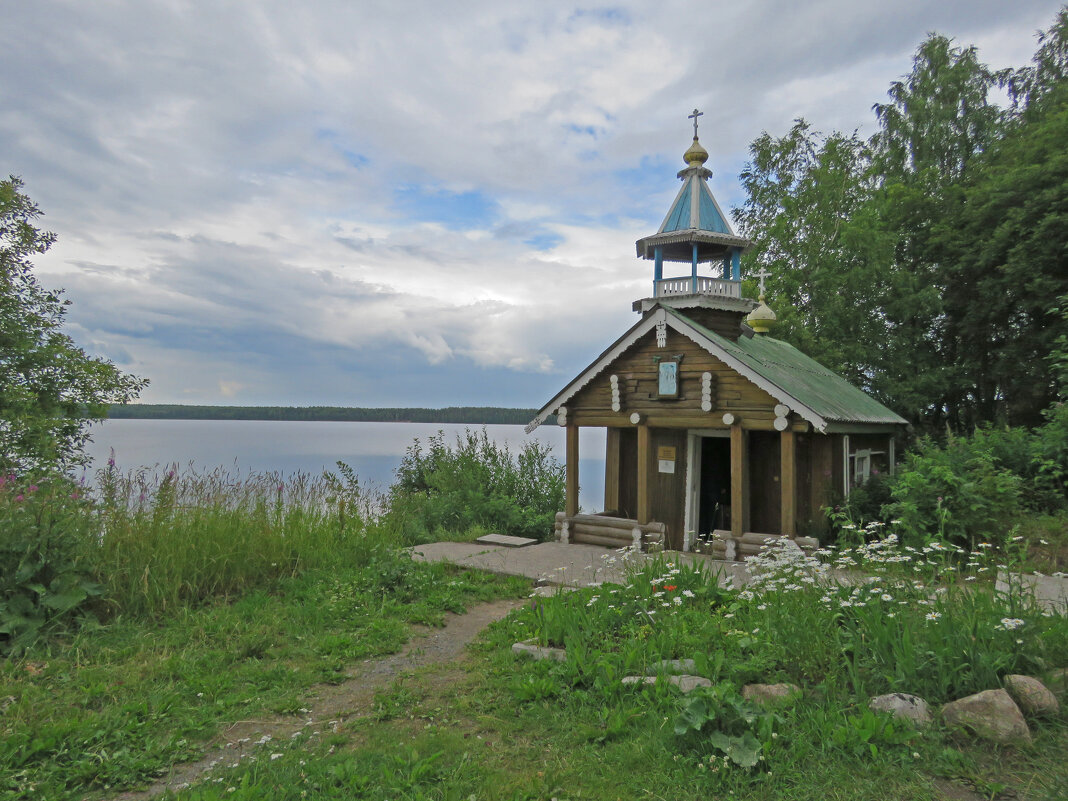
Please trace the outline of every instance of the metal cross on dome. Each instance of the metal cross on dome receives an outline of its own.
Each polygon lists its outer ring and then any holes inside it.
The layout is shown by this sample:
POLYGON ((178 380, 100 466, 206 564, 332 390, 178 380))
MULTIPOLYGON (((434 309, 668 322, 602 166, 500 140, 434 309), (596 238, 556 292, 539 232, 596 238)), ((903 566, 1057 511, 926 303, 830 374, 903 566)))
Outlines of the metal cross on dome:
POLYGON ((771 275, 762 265, 760 270, 754 273, 753 272, 753 277, 757 277, 759 280, 759 293, 762 297, 765 292, 765 279, 771 275))
POLYGON ((692 114, 687 117, 693 120, 694 132, 694 138, 697 139, 698 135, 698 117, 705 115, 695 108, 692 114))

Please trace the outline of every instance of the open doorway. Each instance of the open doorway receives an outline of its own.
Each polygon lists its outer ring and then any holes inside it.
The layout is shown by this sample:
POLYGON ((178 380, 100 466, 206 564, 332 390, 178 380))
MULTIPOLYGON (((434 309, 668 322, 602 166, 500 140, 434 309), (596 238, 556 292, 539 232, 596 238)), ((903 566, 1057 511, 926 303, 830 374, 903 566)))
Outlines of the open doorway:
POLYGON ((690 469, 689 506, 687 518, 687 529, 695 534, 698 539, 709 539, 715 529, 731 529, 731 482, 730 441, 728 432, 690 432, 690 451, 692 458, 690 469))

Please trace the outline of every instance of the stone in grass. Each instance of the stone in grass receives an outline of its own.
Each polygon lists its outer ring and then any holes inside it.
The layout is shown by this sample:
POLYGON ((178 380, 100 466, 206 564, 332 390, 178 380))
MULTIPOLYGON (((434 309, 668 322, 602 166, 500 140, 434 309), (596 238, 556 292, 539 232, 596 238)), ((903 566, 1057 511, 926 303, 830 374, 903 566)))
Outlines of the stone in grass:
POLYGON ((962 728, 968 730, 981 739, 1003 745, 1026 744, 1031 743, 1031 734, 1023 715, 1008 693, 1002 689, 984 691, 946 704, 942 708, 942 716, 946 724, 952 728, 962 728))
MULTIPOLYGON (((711 681, 703 677, 688 675, 673 675, 666 678, 669 683, 677 687, 685 694, 690 692, 699 687, 708 687, 712 685, 711 681)), ((654 685, 658 681, 658 676, 627 676, 620 680, 623 685, 654 685)))
POLYGON ((872 711, 889 713, 893 718, 906 720, 917 728, 926 728, 932 721, 932 716, 926 701, 918 696, 898 692, 874 697, 869 701, 869 707, 872 711))
POLYGON ((518 642, 512 645, 513 653, 524 656, 528 656, 536 660, 541 660, 550 659, 558 661, 566 661, 566 652, 564 649, 540 646, 530 643, 518 642))
POLYGON ((745 699, 767 707, 780 706, 791 702, 800 697, 802 693, 801 688, 794 684, 788 683, 779 683, 775 684, 753 684, 745 685, 742 689, 742 695, 745 699))
POLYGON ((673 675, 667 678, 671 683, 676 685, 685 694, 690 692, 699 687, 712 687, 712 682, 708 679, 703 677, 691 675, 673 675))
POLYGON ((649 666, 648 671, 650 675, 661 672, 666 672, 681 673, 695 670, 695 661, 692 659, 673 659, 671 660, 664 660, 649 666))
POLYGON ((1027 717, 1055 716, 1059 713, 1060 705, 1056 697, 1042 682, 1035 678, 1023 675, 1013 674, 1004 677, 1004 688, 1016 703, 1022 713, 1027 717))

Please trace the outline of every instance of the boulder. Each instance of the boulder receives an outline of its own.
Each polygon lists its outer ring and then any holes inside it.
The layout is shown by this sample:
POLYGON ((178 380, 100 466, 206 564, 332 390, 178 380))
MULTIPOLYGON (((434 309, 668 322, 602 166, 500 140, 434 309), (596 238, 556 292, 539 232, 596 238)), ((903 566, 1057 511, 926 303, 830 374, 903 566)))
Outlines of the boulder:
POLYGON ((690 692, 699 687, 712 687, 712 682, 708 679, 703 677, 690 675, 674 675, 669 677, 669 681, 674 684, 685 694, 690 692))
POLYGON ((529 643, 513 643, 512 650, 514 654, 531 657, 536 660, 552 659, 558 661, 566 661, 566 651, 560 648, 544 647, 529 643))
POLYGON ((1004 689, 985 691, 945 704, 942 709, 942 717, 949 727, 966 729, 978 737, 997 744, 1012 745, 1031 743, 1031 733, 1019 708, 1004 689))
MULTIPOLYGON (((713 682, 703 677, 688 675, 673 675, 667 677, 667 681, 680 689, 682 693, 686 694, 699 687, 710 687, 713 682)), ((658 680, 658 676, 626 676, 621 679, 621 683, 625 685, 654 685, 658 680)))
POLYGON ((1004 677, 1004 688, 1016 703, 1023 715, 1027 718, 1049 716, 1055 716, 1059 713, 1060 705, 1056 697, 1042 682, 1035 678, 1023 675, 1013 674, 1004 677))
POLYGON ((869 703, 869 709, 878 712, 885 712, 891 714, 893 718, 906 720, 917 728, 925 728, 932 722, 932 716, 926 701, 918 696, 898 692, 873 697, 869 703))
POLYGON ((802 693, 801 688, 791 683, 779 683, 775 684, 753 684, 745 685, 742 689, 742 696, 747 699, 763 706, 771 707, 783 705, 800 697, 802 693))
POLYGON ((695 661, 692 659, 675 659, 671 660, 664 660, 650 665, 648 672, 652 674, 663 672, 681 673, 695 670, 695 661))

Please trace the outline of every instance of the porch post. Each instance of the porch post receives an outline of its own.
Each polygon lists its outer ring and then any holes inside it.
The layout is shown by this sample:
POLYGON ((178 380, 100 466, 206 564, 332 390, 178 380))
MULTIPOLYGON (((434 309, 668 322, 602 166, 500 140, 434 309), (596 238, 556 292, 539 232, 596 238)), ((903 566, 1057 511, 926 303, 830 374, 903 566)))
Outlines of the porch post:
POLYGON ((570 518, 578 514, 579 504, 579 446, 578 425, 568 424, 566 428, 565 460, 566 466, 566 498, 565 515, 570 518))
POLYGON ((796 434, 788 428, 781 432, 780 447, 781 460, 780 473, 781 495, 781 522, 782 534, 792 538, 796 535, 796 434))
POLYGON ((607 427, 606 432, 605 485, 604 510, 618 513, 620 509, 619 497, 620 461, 620 428, 607 427))
POLYGON ((650 470, 651 434, 649 427, 644 423, 640 423, 637 429, 637 521, 641 524, 649 523, 650 519, 649 474, 650 470))
POLYGON ((731 425, 730 440, 731 480, 731 535, 737 539, 742 536, 749 524, 749 496, 747 436, 739 421, 731 425))

